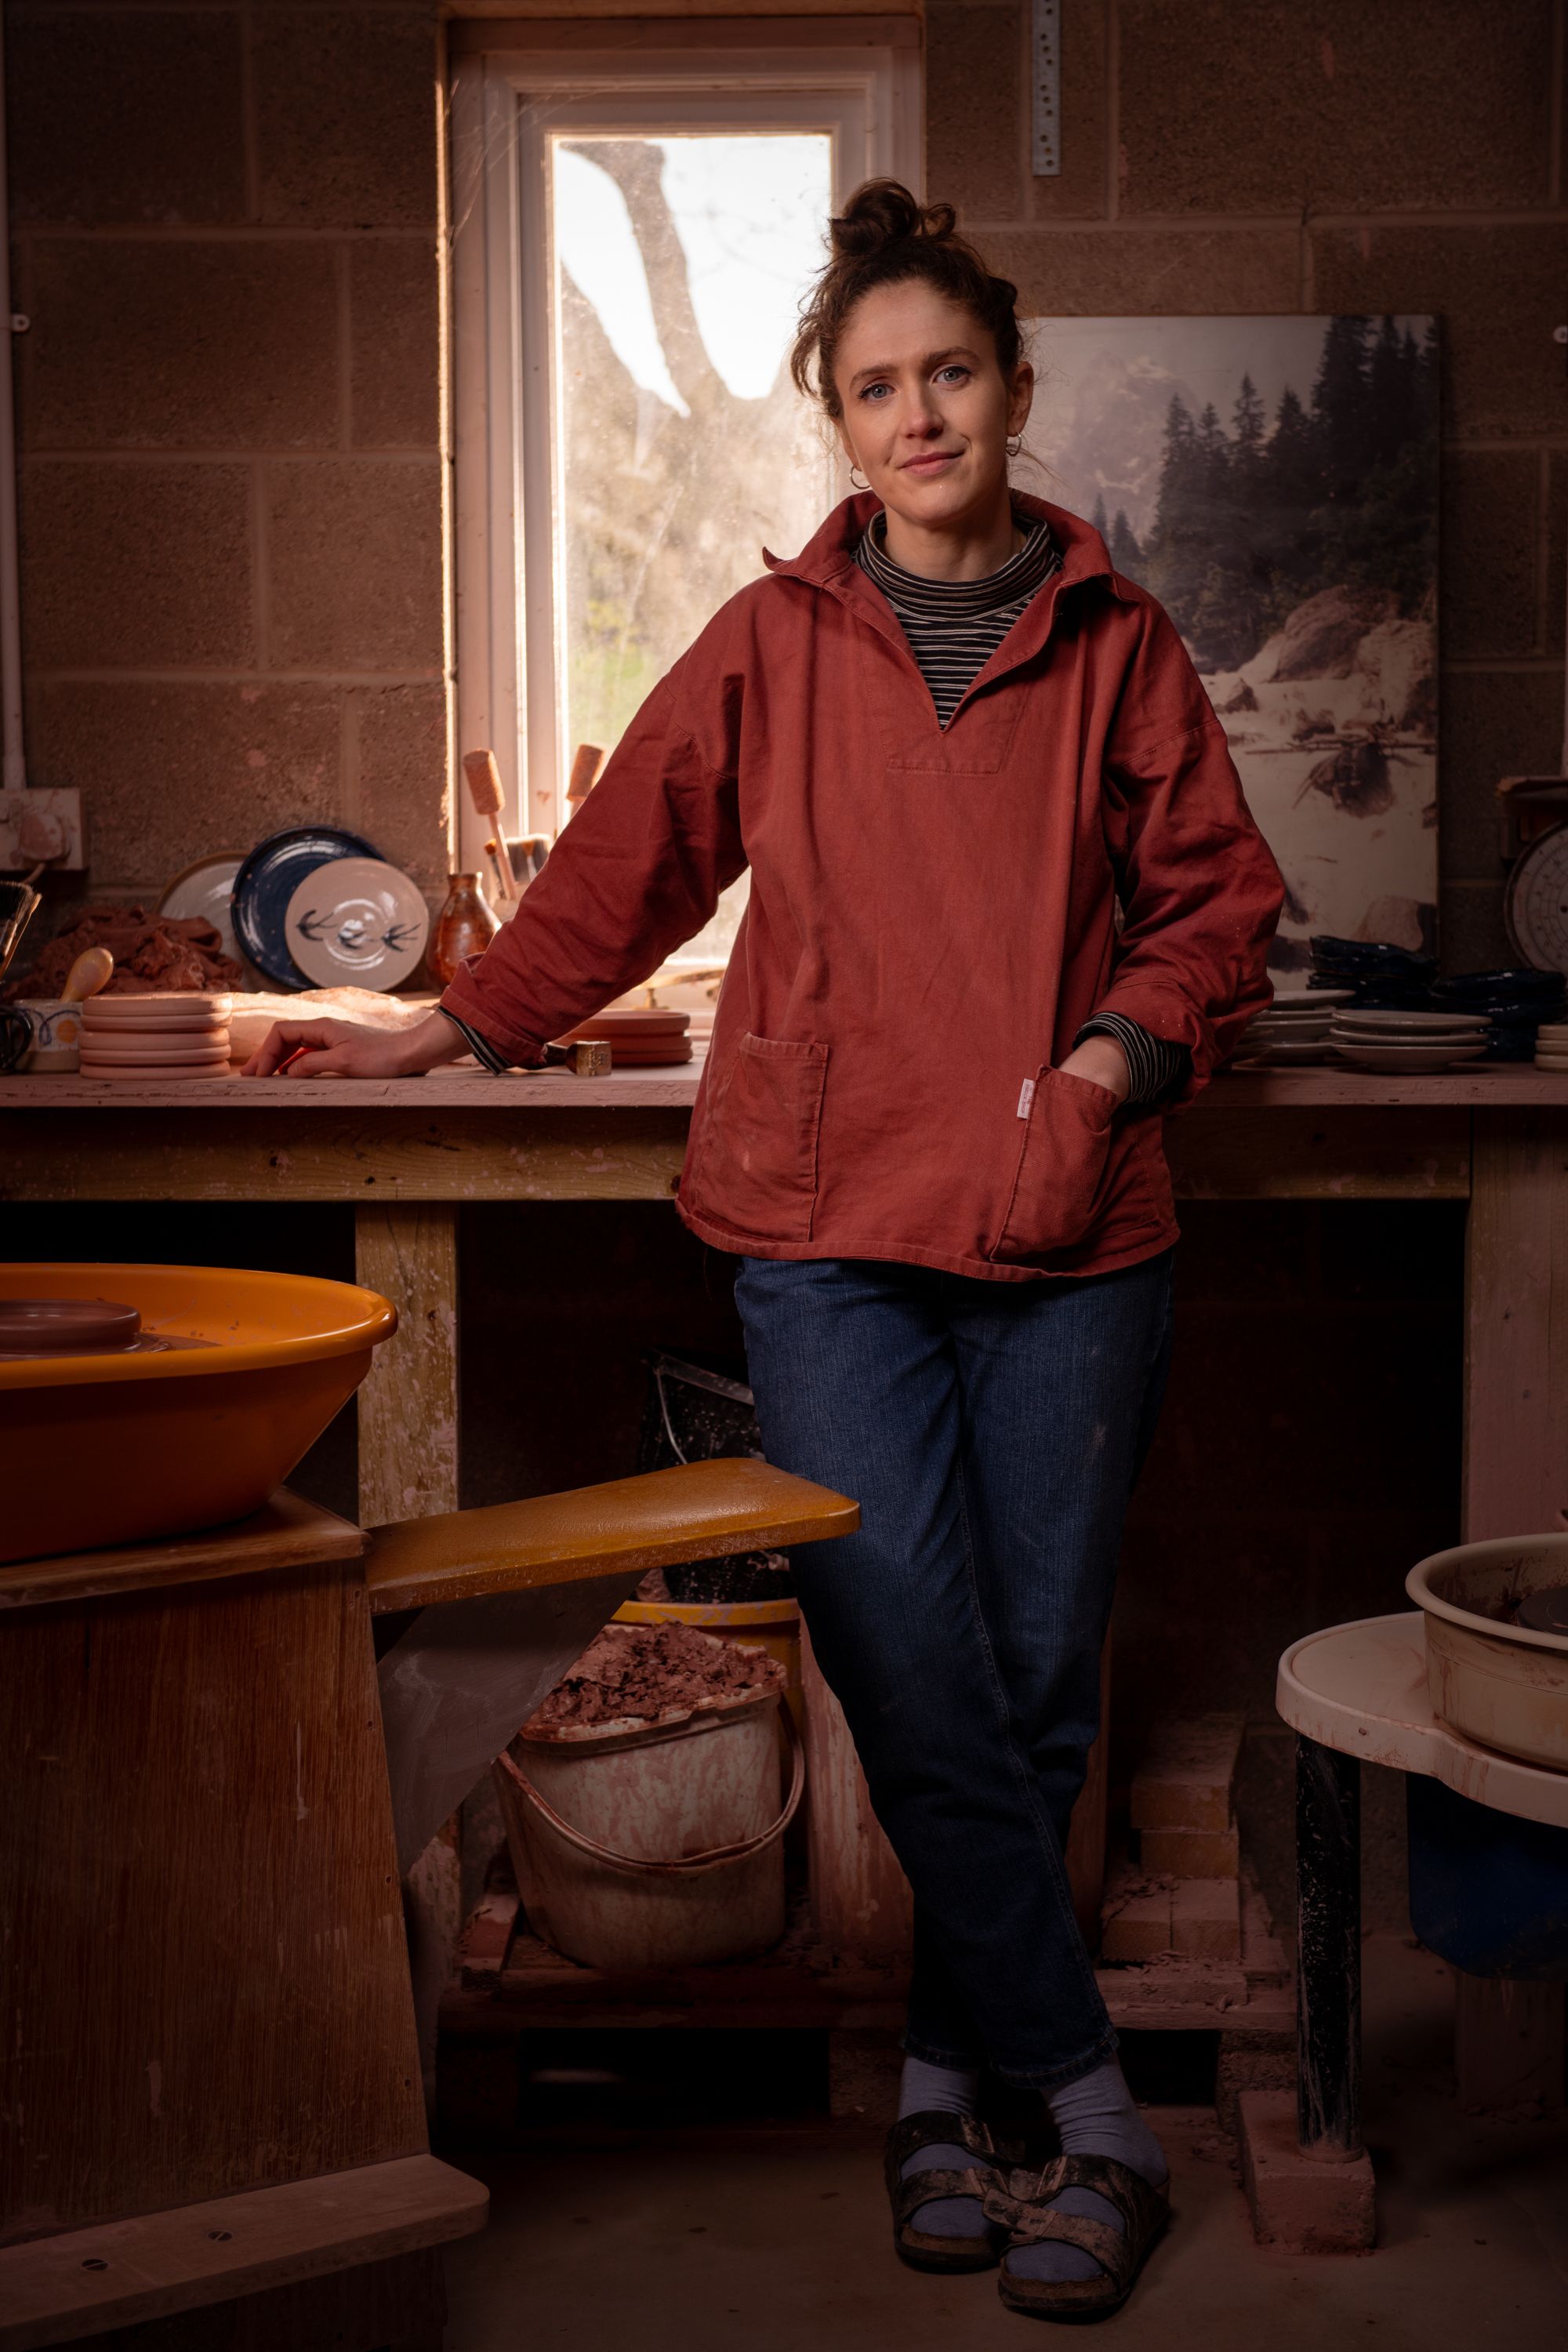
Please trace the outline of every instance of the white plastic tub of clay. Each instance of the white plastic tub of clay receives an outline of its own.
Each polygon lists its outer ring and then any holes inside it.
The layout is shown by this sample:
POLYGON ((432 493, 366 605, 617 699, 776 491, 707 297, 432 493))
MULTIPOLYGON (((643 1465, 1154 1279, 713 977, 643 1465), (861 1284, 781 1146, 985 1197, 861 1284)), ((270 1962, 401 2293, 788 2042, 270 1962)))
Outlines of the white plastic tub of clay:
POLYGON ((1425 1613, 1428 1690, 1434 1710, 1443 1721, 1479 1743, 1549 1769, 1568 1771, 1568 1635, 1531 1630, 1514 1622, 1514 1610, 1531 1593, 1568 1586, 1568 1534, 1501 1538, 1452 1548, 1421 1560, 1406 1578, 1406 1591, 1425 1613))
POLYGON ((805 1770, 799 1739, 771 1684, 661 1722, 612 1724, 561 1735, 521 1733, 497 1761, 493 1777, 523 1903, 531 1927, 553 1948, 581 1963, 610 1969, 705 1964, 766 1949, 784 1933, 785 1896, 782 1837, 801 1800, 805 1770), (777 1725, 782 1720, 792 1752, 791 1785, 781 1807, 777 1725))

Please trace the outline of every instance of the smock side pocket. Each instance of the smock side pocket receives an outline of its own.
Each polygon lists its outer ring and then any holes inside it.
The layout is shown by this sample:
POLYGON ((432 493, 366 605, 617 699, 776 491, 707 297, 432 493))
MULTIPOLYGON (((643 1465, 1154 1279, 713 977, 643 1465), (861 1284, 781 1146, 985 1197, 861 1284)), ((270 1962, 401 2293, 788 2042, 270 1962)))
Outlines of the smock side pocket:
POLYGON ((1031 1260, 1077 1243, 1090 1226, 1106 1176, 1116 1096, 1094 1082, 1044 1066, 1021 1100, 1023 1136, 1009 1202, 991 1257, 1005 1262, 1031 1260))
POLYGON ((695 1187, 710 1215, 739 1232, 783 1243, 810 1240, 816 1189, 818 1135, 829 1048, 826 1044, 773 1040, 749 1033, 742 1035, 726 1082, 710 1107, 695 1187))

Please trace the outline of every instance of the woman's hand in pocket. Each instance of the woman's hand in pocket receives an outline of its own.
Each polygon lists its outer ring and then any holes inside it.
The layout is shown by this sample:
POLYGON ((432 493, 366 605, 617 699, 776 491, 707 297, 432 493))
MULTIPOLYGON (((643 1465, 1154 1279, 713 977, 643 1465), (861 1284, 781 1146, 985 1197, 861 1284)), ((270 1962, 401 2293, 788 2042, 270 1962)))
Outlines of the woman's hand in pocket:
POLYGON ((1111 1036, 1098 1034, 1089 1036, 1073 1049, 1059 1066, 1061 1074, 1089 1080, 1109 1090, 1120 1103, 1125 1100, 1131 1089, 1131 1073, 1126 1055, 1121 1045, 1111 1036))

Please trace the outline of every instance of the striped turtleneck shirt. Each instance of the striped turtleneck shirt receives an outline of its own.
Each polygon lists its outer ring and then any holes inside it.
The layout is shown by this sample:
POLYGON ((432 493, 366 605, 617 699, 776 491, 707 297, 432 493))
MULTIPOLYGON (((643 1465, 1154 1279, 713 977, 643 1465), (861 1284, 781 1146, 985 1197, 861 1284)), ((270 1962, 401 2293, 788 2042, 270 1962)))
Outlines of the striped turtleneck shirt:
MULTIPOLYGON (((1025 534, 1024 544, 1001 569, 977 581, 947 582, 921 577, 899 565, 885 551, 885 516, 873 516, 856 548, 857 560, 900 620, 916 663, 931 691, 939 723, 945 731, 963 696, 1045 583, 1060 568, 1061 559, 1047 521, 1015 509, 1015 520, 1025 534)), ((1131 1084, 1127 1103, 1131 1108, 1150 1108, 1167 1098, 1185 1082, 1191 1062, 1189 1048, 1160 1039, 1121 1014, 1108 1013, 1091 1017, 1075 1036, 1075 1045, 1092 1034, 1107 1035, 1121 1045, 1128 1060, 1131 1084)))

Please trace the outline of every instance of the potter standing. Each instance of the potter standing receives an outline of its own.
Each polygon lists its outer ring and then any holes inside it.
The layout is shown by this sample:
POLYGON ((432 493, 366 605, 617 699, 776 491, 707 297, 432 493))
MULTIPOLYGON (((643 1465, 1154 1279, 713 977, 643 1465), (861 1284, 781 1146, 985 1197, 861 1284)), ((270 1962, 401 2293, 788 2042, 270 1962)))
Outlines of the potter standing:
POLYGON ((900 2252, 932 2270, 999 2267, 1004 2301, 1050 2318, 1096 2317, 1121 2303, 1165 2218, 1165 2160, 1128 2091, 1068 1894, 1063 1845, 1097 1723, 1098 1669, 1123 1515, 1166 1376, 1174 1221, 1160 1114, 1194 1095, 1268 996, 1264 962, 1282 893, 1194 667, 1159 603, 1112 569, 1095 529, 1008 481, 1033 395, 1010 286, 954 234, 952 213, 881 181, 850 199, 803 320, 793 368, 836 428, 858 485, 804 550, 731 598, 647 699, 510 925, 415 1030, 395 1037, 331 1022, 279 1024, 250 1067, 264 1076, 299 1043, 314 1047, 290 1074, 408 1074, 473 1050, 491 1067, 539 1064, 546 1044, 646 976, 710 919, 721 892, 750 866, 751 897, 722 990, 677 1205, 691 1230, 740 1262, 735 1291, 769 1458, 859 1501, 861 1531, 804 1554, 795 1571, 815 1648, 852 1727, 877 1811, 913 1887, 918 1927, 901 2105, 886 2166, 900 2252), (1064 2154, 1041 2172, 1015 2171, 973 2110, 984 2067, 1043 2098, 1064 2154))

